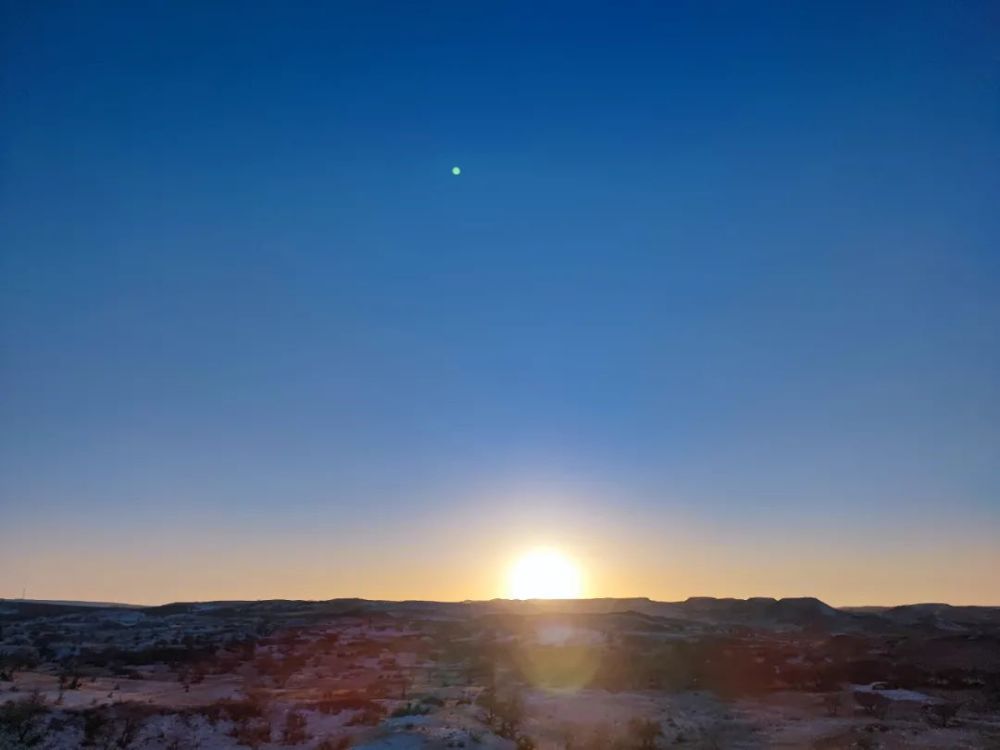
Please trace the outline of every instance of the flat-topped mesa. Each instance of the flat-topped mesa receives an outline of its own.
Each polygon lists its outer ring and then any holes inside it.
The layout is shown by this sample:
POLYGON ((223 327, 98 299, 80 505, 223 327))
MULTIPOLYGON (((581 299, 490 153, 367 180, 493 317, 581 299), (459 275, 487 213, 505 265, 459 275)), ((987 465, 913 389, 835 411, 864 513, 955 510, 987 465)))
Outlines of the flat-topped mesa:
POLYGON ((845 614, 813 597, 793 597, 777 599, 772 597, 752 597, 747 599, 703 597, 691 597, 676 605, 677 609, 687 616, 738 623, 769 623, 809 624, 822 620, 841 617, 845 614))

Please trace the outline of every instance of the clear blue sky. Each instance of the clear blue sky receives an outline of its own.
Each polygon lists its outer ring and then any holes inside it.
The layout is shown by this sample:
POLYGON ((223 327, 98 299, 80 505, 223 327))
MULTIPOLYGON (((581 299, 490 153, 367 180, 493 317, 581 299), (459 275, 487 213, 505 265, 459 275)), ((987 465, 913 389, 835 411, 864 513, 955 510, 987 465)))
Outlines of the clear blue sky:
POLYGON ((1000 585, 988 571, 1000 556, 1000 15, 994 2, 734 3, 343 2, 329 3, 1 3, 2 100, 0 126, 0 596, 155 600, 234 595, 492 596, 493 569, 523 542, 557 544, 583 561, 594 594, 816 594, 840 603, 924 599, 1000 602, 1000 585), (720 562, 716 577, 697 578, 685 565, 687 545, 720 562), (845 558, 879 573, 837 576, 845 558), (805 556, 826 567, 800 574, 805 556))

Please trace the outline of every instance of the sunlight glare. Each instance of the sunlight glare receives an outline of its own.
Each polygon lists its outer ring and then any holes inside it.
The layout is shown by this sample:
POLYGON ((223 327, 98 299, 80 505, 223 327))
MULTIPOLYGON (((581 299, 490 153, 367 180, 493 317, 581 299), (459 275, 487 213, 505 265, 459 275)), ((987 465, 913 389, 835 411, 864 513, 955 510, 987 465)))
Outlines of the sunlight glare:
POLYGON ((509 594, 512 599, 567 599, 580 597, 582 593, 581 575, 577 566, 558 551, 549 549, 539 549, 525 554, 511 568, 509 576, 509 594))

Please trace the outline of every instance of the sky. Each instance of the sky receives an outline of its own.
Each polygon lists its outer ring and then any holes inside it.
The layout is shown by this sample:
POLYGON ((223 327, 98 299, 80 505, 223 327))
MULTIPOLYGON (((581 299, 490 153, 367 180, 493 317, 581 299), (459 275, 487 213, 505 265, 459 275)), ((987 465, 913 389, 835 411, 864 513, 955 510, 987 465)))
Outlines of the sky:
POLYGON ((575 562, 590 596, 816 596, 837 606, 928 601, 1000 604, 1000 50, 1000 15, 994 2, 733 3, 679 2, 190 2, 0 3, 0 597, 141 602, 208 599, 336 597, 474 599, 506 595, 505 571, 528 549, 555 547, 575 562))

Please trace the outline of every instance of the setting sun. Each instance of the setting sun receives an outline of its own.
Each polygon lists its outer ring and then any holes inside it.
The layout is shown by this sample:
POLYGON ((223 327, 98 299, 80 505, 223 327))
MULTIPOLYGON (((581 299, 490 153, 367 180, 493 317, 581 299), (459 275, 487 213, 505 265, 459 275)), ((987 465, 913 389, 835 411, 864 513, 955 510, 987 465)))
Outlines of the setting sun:
POLYGON ((515 599, 567 599, 580 597, 582 593, 581 575, 577 566, 558 551, 547 549, 540 549, 525 554, 511 568, 509 576, 509 596, 515 599))

